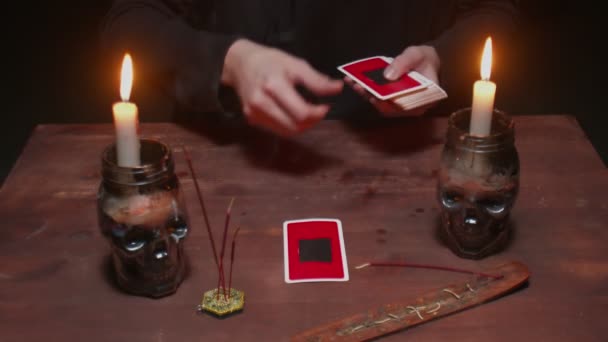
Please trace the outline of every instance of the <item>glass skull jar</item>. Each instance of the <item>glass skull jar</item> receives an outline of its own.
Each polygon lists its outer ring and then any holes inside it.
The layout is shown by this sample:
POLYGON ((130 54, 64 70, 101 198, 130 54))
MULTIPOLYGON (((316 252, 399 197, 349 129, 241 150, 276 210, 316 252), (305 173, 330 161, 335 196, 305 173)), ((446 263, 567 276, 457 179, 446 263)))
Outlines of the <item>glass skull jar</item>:
POLYGON ((440 235, 449 248, 460 257, 475 259, 480 259, 503 249, 510 237, 509 215, 516 199, 519 187, 519 158, 514 142, 514 126, 512 118, 505 113, 497 110, 493 113, 491 133, 484 137, 471 136, 469 132, 470 116, 470 108, 465 108, 452 114, 448 120, 447 139, 441 157, 439 172, 437 194, 441 212, 440 235))
POLYGON ((116 162, 116 146, 112 145, 106 148, 102 155, 102 179, 98 192, 97 202, 99 225, 111 248, 112 262, 118 285, 124 290, 132 294, 153 297, 162 297, 176 291, 184 276, 185 271, 184 240, 188 233, 188 223, 182 200, 179 183, 174 171, 173 159, 170 149, 159 141, 142 139, 140 143, 141 147, 141 167, 119 167, 116 162))

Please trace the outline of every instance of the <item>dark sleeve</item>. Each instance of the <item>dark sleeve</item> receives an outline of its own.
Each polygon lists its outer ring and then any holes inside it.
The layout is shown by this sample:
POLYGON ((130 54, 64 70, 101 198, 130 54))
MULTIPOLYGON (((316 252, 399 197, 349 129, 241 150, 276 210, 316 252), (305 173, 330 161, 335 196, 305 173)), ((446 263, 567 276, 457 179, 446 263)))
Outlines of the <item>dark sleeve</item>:
MULTIPOLYGON (((442 83, 451 88, 469 87, 472 78, 479 77, 479 62, 486 37, 492 36, 494 55, 504 55, 512 45, 515 31, 519 18, 517 0, 456 0, 445 4, 451 3, 452 8, 440 18, 439 25, 434 28, 436 38, 430 43, 437 51, 441 61, 441 70, 440 74, 442 83)), ((456 89, 456 94, 460 89, 456 89)))
POLYGON ((198 30, 185 19, 185 11, 193 10, 179 5, 180 1, 160 0, 115 0, 103 23, 102 32, 102 44, 104 51, 108 52, 113 60, 121 57, 127 50, 131 53, 140 73, 145 73, 145 80, 159 83, 176 100, 179 105, 188 109, 207 112, 221 110, 218 94, 224 59, 228 49, 238 37, 198 30))
POLYGON ((518 17, 518 13, 516 5, 517 1, 509 0, 505 0, 501 1, 497 0, 462 0, 454 2, 450 26, 446 28, 433 43, 440 57, 445 57, 454 55, 461 48, 463 43, 474 40, 482 47, 486 36, 496 36, 500 38, 508 38, 515 28, 518 17))

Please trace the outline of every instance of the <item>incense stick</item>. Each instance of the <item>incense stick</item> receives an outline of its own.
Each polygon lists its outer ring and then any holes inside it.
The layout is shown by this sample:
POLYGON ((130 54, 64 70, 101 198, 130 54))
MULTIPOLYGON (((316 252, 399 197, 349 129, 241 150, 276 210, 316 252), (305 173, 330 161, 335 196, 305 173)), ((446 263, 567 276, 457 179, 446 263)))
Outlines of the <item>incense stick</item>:
POLYGON ((234 197, 233 197, 226 211, 226 215, 224 228, 219 263, 219 269, 220 275, 218 281, 218 296, 219 298, 220 284, 224 294, 226 298, 225 276, 224 272, 223 263, 225 253, 226 239, 231 215, 231 211, 234 201, 234 197))
POLYGON ((227 298, 230 298, 231 291, 232 275, 235 252, 236 241, 237 235, 240 229, 240 227, 238 227, 235 232, 233 236, 232 243, 230 265, 229 278, 229 282, 228 289, 229 297, 227 298))
POLYGON ((377 266, 400 267, 415 268, 430 269, 447 271, 461 273, 471 274, 496 279, 500 279, 504 277, 501 275, 495 275, 479 272, 456 268, 443 266, 431 265, 420 264, 397 262, 371 262, 357 266, 356 268, 359 269, 369 266, 377 266))
POLYGON ((204 219, 208 233, 216 266, 219 272, 219 266, 217 253, 213 236, 207 213, 202 195, 193 166, 191 158, 189 153, 185 146, 186 145, 182 145, 182 149, 183 149, 186 160, 191 173, 202 212, 203 212, 204 219))

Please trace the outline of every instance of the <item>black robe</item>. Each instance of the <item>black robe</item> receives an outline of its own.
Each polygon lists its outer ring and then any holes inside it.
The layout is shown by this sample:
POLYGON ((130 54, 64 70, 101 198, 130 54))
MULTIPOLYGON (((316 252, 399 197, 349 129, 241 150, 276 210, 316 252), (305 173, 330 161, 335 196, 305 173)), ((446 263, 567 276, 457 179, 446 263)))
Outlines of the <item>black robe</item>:
MULTIPOLYGON (((450 97, 467 94, 472 82, 479 74, 479 60, 485 37, 492 34, 495 44, 506 44, 516 24, 516 1, 450 0, 214 0, 203 1, 189 0, 115 0, 102 28, 102 41, 112 60, 119 61, 125 51, 130 51, 149 82, 154 82, 167 91, 180 107, 200 112, 220 112, 227 109, 239 110, 237 97, 219 83, 226 51, 235 40, 242 37, 264 44, 281 48, 288 52, 305 59, 314 67, 329 76, 341 77, 335 67, 352 60, 376 55, 395 56, 411 45, 424 44, 435 46, 441 61, 440 81, 450 97)), ((347 90, 333 101, 334 107, 330 116, 341 117, 366 104, 358 97, 347 90)), ((466 105, 466 99, 457 99, 459 105, 466 105)))

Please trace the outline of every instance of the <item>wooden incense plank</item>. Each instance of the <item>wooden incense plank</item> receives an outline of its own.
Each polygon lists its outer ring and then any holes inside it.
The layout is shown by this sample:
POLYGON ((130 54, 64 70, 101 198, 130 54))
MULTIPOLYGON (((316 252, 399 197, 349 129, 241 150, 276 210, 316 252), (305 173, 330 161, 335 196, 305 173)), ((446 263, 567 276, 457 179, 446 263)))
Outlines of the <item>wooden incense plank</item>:
POLYGON ((485 271, 485 273, 503 276, 498 279, 480 276, 476 276, 465 282, 447 285, 433 291, 424 294, 410 301, 387 304, 380 307, 369 310, 365 313, 353 315, 306 331, 293 337, 291 341, 311 342, 338 341, 350 342, 365 341, 412 327, 475 307, 501 296, 512 292, 529 279, 529 272, 526 266, 518 262, 511 262, 485 271))

